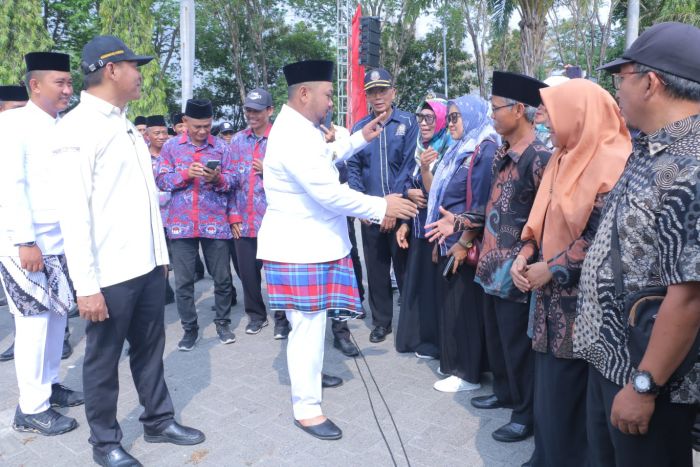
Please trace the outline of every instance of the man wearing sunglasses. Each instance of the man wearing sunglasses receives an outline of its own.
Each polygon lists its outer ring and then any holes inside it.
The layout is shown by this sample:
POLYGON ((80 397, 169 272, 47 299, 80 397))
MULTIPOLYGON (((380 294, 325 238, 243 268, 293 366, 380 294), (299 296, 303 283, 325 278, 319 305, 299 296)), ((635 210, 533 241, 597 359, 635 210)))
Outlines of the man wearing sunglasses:
MULTIPOLYGON (((394 107, 393 102, 396 95, 392 77, 384 68, 367 71, 364 79, 367 101, 372 109, 372 113, 358 122, 353 129, 353 133, 362 129, 368 122, 384 113, 383 125, 384 129, 380 135, 347 161, 349 186, 354 190, 370 195, 383 197, 393 193, 402 194, 407 180, 415 165, 414 155, 419 128, 414 115, 394 107)), ((396 219, 386 217, 380 226, 363 223, 361 230, 369 285, 369 302, 372 312, 374 328, 370 335, 370 341, 374 343, 384 341, 387 334, 392 332, 391 325, 393 314, 393 296, 390 271, 392 263, 400 292, 402 288, 407 252, 399 247, 395 239, 396 219)))

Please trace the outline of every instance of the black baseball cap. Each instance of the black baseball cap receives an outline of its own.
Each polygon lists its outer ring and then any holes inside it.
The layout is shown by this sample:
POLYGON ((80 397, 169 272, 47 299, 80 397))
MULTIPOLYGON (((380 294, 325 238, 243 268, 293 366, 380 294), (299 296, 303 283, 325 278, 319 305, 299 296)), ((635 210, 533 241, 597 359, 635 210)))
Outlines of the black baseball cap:
POLYGON ((699 28, 686 24, 675 22, 663 22, 646 29, 619 58, 603 65, 599 69, 614 73, 618 72, 622 65, 629 63, 638 63, 695 82, 700 82, 700 32, 699 28))
POLYGON ((154 58, 151 56, 145 56, 137 55, 125 45, 123 41, 115 36, 107 35, 102 36, 96 36, 83 47, 81 58, 81 68, 84 74, 88 74, 96 71, 104 67, 109 62, 116 63, 124 61, 134 61, 139 66, 149 63, 154 58))
POLYGON ((249 108, 256 110, 263 110, 273 105, 272 98, 271 94, 267 91, 261 88, 257 88, 250 91, 246 96, 244 102, 244 107, 249 108))
POLYGON ((234 131, 234 127, 232 123, 227 121, 223 121, 219 126, 219 132, 222 133, 229 132, 233 133, 234 131))

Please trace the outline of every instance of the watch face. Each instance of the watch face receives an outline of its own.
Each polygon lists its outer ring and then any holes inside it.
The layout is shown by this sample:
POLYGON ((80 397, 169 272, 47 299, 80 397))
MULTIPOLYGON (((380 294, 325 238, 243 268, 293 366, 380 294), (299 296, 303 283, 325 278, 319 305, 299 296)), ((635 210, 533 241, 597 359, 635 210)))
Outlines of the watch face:
POLYGON ((650 380, 648 376, 644 374, 639 374, 635 376, 634 380, 634 384, 636 388, 640 391, 648 391, 650 388, 651 384, 650 380))

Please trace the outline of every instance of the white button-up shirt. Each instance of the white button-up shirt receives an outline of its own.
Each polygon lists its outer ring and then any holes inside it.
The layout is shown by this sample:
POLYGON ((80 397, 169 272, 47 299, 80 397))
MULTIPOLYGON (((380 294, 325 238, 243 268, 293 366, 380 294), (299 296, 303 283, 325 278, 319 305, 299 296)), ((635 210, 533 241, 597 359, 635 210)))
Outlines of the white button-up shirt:
POLYGON ((84 91, 79 105, 62 119, 57 126, 58 141, 55 150, 61 166, 60 182, 61 208, 60 222, 70 274, 79 297, 98 293, 101 288, 121 283, 148 273, 156 266, 169 263, 149 149, 123 111, 109 103, 84 91))
POLYGON ((59 205, 56 199, 56 175, 52 147, 57 120, 29 100, 26 106, 4 112, 0 116, 0 141, 3 141, 2 161, 3 167, 0 178, 2 196, 0 203, 2 207, 0 225, 2 232, 0 243, 0 256, 18 256, 18 248, 15 244, 35 242, 45 256, 63 254, 63 244, 59 222, 59 205))
POLYGON ((284 105, 269 134, 264 163, 264 179, 267 207, 258 236, 258 258, 270 261, 292 263, 318 263, 338 260, 348 255, 351 247, 348 235, 346 217, 356 217, 381 222, 386 212, 387 202, 382 198, 365 195, 340 184, 338 172, 332 159, 333 152, 340 160, 367 145, 361 132, 335 142, 330 148, 326 143, 322 132, 306 118, 289 106, 284 105))

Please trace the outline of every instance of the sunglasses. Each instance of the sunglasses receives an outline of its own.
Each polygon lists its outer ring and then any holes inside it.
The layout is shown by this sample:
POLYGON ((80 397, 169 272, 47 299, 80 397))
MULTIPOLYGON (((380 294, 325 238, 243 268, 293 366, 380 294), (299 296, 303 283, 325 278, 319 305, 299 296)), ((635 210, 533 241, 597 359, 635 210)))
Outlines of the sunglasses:
POLYGON ((461 114, 458 112, 454 112, 447 115, 447 120, 449 123, 456 124, 461 118, 461 114))
POLYGON ((434 123, 435 123, 436 119, 435 115, 431 114, 425 114, 417 113, 415 116, 417 121, 420 125, 424 120, 426 124, 430 125, 434 123))

